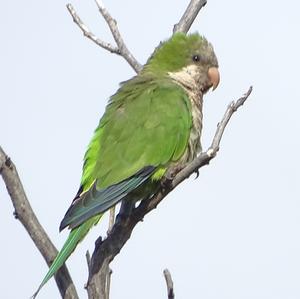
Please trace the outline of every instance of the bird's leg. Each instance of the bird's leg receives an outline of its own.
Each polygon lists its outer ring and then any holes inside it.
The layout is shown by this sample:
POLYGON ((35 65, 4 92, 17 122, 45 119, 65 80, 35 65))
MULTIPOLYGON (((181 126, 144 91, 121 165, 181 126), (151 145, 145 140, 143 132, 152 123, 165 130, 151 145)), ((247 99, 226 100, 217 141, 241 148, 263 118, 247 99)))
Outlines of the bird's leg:
POLYGON ((174 178, 178 172, 184 168, 184 166, 182 165, 176 165, 178 166, 174 166, 168 169, 163 178, 161 181, 161 185, 162 189, 172 189, 172 183, 174 178))
POLYGON ((172 183, 174 176, 170 175, 172 174, 168 174, 164 176, 161 181, 161 187, 163 190, 170 189, 171 189, 172 183))

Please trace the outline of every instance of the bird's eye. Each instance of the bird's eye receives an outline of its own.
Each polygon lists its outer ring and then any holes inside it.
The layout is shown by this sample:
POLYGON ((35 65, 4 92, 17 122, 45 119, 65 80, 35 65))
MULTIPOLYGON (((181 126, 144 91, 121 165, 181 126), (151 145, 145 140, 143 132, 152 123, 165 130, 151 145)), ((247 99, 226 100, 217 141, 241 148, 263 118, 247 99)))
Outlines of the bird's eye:
POLYGON ((200 60, 200 55, 196 54, 195 56, 194 54, 192 58, 194 62, 199 62, 200 60))

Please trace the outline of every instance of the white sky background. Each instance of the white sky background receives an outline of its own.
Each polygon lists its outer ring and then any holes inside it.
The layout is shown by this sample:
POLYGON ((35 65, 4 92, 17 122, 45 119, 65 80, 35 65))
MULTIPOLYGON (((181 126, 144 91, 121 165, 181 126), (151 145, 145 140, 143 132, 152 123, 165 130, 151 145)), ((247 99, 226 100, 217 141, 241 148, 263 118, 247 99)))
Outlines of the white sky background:
MULTIPOLYGON (((222 298, 226 299, 249 298, 300 298, 300 251, 299 122, 300 101, 299 80, 300 27, 299 14, 300 6, 297 1, 217 1, 209 0, 190 31, 199 31, 213 43, 220 64, 221 84, 215 92, 206 95, 203 145, 207 147, 228 103, 243 94, 250 85, 254 86, 253 93, 243 108, 236 113, 226 130, 218 157, 212 161, 210 166, 202 168, 198 180, 191 178, 168 196, 159 207, 137 226, 130 240, 112 264, 113 274, 111 297, 137 299, 166 298, 166 288, 162 273, 165 266, 170 269, 174 280, 176 298, 222 298)), ((83 37, 66 10, 64 1, 2 1, 0 11, 0 112, 0 144, 15 162, 34 211, 56 245, 60 249, 68 232, 58 233, 58 226, 78 187, 84 152, 110 95, 116 91, 119 82, 130 78, 134 73, 122 59, 105 51, 83 37)), ((0 298, 28 298, 35 290, 47 270, 45 263, 20 223, 13 218, 13 209, 4 185, 0 179, 0 229, 1 235, 0 266, 0 298)), ((170 36, 173 25, 178 21, 189 1, 159 1, 113 1, 106 1, 106 6, 117 20, 125 41, 138 60, 143 63, 160 41, 170 36)), ((106 222, 95 228, 67 262, 81 299, 87 297, 83 286, 87 278, 85 251, 94 247, 94 241, 101 231, 106 231, 106 222)), ((73 4, 81 17, 98 36, 109 42, 112 38, 93 1, 73 1, 73 4)), ((60 298, 53 278, 41 292, 39 298, 60 298)))

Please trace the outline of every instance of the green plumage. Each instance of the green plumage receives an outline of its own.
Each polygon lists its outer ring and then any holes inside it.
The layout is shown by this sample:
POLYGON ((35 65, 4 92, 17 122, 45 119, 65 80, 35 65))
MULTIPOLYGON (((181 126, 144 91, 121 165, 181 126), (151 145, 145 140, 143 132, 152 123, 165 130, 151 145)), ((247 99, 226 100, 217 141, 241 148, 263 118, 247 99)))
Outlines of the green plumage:
POLYGON ((87 152, 83 178, 82 182, 83 186, 91 184, 91 177, 97 180, 97 188, 104 188, 117 183, 133 175, 146 166, 164 166, 171 161, 175 161, 184 153, 192 123, 190 104, 187 94, 180 87, 168 80, 159 80, 149 77, 145 82, 138 76, 125 83, 111 99, 96 131, 97 138, 93 139, 87 152))
POLYGON ((41 288, 56 272, 60 268, 92 226, 99 221, 103 213, 118 202, 124 199, 141 200, 150 196, 156 191, 160 180, 168 169, 175 166, 185 160, 188 153, 193 158, 197 153, 191 152, 194 147, 189 146, 191 133, 195 121, 193 114, 193 106, 188 89, 171 78, 169 72, 179 72, 183 68, 192 64, 194 55, 199 53, 206 54, 208 44, 206 40, 197 34, 187 36, 183 34, 177 34, 158 47, 148 61, 141 73, 122 84, 118 91, 111 98, 89 145, 84 158, 83 174, 79 191, 61 223, 60 229, 68 227, 72 229, 68 239, 51 266, 48 272, 34 296, 35 297, 41 288))

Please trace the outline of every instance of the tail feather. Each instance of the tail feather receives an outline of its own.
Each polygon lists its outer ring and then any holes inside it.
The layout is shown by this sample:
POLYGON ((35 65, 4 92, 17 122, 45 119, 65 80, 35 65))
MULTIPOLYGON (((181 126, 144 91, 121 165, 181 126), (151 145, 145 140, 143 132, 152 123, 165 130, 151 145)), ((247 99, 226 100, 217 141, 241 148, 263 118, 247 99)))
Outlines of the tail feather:
POLYGON ((32 299, 36 298, 36 297, 41 289, 49 280, 61 267, 76 248, 79 242, 81 242, 89 231, 91 227, 99 221, 102 216, 102 214, 93 217, 89 219, 85 222, 76 228, 72 229, 68 237, 61 250, 56 257, 50 267, 47 273, 37 290, 32 297, 32 299))

